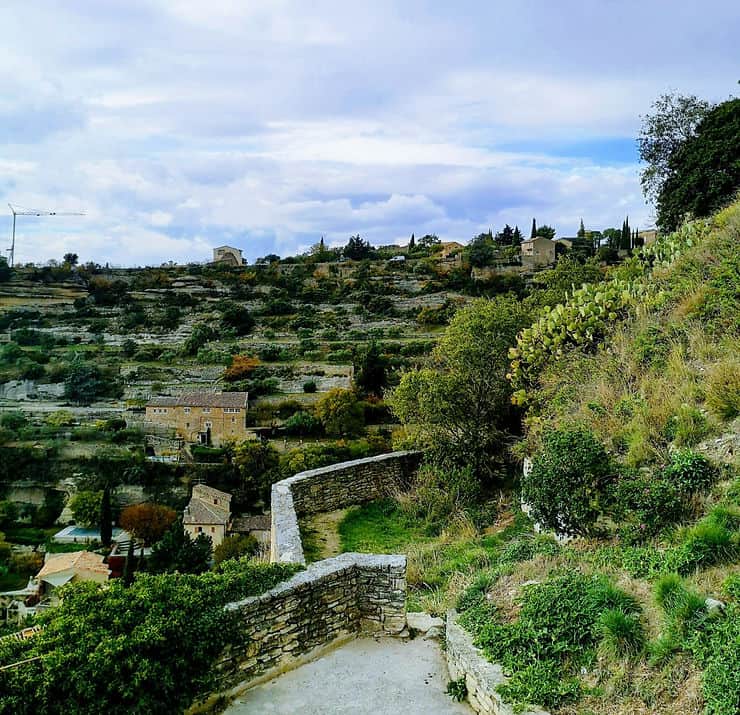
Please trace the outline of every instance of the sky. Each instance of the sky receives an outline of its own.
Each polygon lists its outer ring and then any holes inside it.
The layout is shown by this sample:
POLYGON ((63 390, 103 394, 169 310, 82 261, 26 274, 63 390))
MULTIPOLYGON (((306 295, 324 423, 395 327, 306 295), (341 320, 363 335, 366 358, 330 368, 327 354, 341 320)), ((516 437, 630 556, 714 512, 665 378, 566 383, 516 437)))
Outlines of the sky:
MULTIPOLYGON (((242 248, 248 260, 273 252, 284 256, 305 251, 323 235, 328 245, 342 245, 357 232, 375 245, 407 242, 411 232, 465 242, 481 231, 517 224, 526 232, 533 219, 554 226, 560 236, 575 235, 581 216, 587 228, 619 226, 627 213, 632 226, 650 227, 653 213, 641 195, 636 140, 642 116, 659 94, 673 89, 719 102, 737 90, 740 73, 740 2, 731 0, 557 0, 468 0, 446 1, 264 0, 9 0, 0 9, 4 48, 0 57, 0 205, 86 213, 83 217, 18 218, 16 262, 45 261, 75 251, 83 262, 140 265, 209 260, 212 247, 227 244, 242 248)), ((0 253, 10 244, 10 210, 0 210, 0 253)))

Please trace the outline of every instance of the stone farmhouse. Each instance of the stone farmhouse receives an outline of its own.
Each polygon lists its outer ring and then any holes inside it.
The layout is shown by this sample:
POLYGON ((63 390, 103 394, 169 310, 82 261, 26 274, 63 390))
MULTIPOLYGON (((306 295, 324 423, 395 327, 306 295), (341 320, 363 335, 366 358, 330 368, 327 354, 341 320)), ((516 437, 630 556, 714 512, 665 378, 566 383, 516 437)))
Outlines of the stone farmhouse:
POLYGON ((522 241, 521 248, 522 264, 529 267, 541 267, 550 265, 555 263, 555 251, 556 243, 550 239, 540 236, 522 241))
POLYGON ((147 423, 172 427, 179 437, 190 443, 220 446, 227 440, 244 440, 253 435, 246 427, 246 414, 248 407, 248 392, 206 392, 188 393, 171 397, 154 397, 147 403, 145 419, 147 423))
POLYGON ((242 255, 242 250, 236 248, 224 245, 213 249, 213 263, 221 263, 237 267, 245 265, 246 262, 242 255))
POLYGON ((202 484, 195 484, 193 488, 191 498, 183 513, 183 528, 194 538, 203 533, 210 537, 214 548, 222 543, 231 525, 230 503, 232 498, 230 494, 202 484))

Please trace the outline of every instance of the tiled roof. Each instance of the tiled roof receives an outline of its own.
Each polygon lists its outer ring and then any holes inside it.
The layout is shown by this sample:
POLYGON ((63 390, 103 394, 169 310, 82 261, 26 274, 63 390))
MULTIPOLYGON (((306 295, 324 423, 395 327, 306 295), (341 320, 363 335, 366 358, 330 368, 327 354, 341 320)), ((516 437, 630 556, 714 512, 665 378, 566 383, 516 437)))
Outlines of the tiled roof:
POLYGON ((183 518, 183 524, 217 524, 226 525, 229 520, 229 513, 196 497, 192 497, 184 511, 183 518))
POLYGON ((268 515, 253 515, 255 516, 239 517, 233 520, 231 530, 236 532, 245 533, 252 531, 269 531, 271 528, 271 517, 268 515))
POLYGON ((109 573, 108 567, 103 561, 103 556, 87 551, 80 551, 57 554, 47 554, 45 563, 37 575, 40 578, 71 569, 84 570, 107 574, 109 573))
POLYGON ((153 398, 147 403, 147 407, 175 406, 196 407, 239 408, 247 408, 248 392, 212 392, 202 391, 200 392, 185 393, 176 397, 157 397, 153 398))
POLYGON ((193 486, 192 495, 194 498, 199 497, 209 499, 220 499, 228 504, 232 498, 231 494, 203 484, 197 484, 193 486))

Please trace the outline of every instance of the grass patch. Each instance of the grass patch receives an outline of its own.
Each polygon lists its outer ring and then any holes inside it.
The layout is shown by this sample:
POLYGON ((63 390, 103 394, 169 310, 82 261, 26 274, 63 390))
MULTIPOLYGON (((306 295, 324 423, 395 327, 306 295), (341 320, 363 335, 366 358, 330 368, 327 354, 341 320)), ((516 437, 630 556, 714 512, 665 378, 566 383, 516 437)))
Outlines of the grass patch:
POLYGON ((387 499, 376 501, 351 509, 339 524, 339 531, 342 552, 381 553, 406 553, 410 544, 428 543, 435 539, 425 534, 423 526, 409 519, 401 510, 394 500, 387 499))

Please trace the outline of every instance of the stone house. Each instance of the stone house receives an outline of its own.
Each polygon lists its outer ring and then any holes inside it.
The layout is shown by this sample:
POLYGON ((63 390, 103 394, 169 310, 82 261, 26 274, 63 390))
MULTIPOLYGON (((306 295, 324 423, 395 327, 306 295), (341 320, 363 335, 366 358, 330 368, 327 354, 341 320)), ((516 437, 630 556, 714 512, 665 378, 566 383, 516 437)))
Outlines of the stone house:
POLYGON ((242 251, 236 248, 224 245, 213 249, 213 263, 221 263, 237 267, 245 265, 245 261, 242 255, 242 251))
POLYGON ((183 528, 194 538, 203 533, 210 537, 214 548, 222 543, 227 533, 230 529, 231 521, 230 503, 232 498, 230 494, 201 484, 195 484, 193 488, 191 498, 183 513, 183 528))
POLYGON ((555 242, 550 239, 540 236, 522 241, 521 246, 522 264, 531 267, 544 267, 555 263, 555 242))
POLYGON ((243 440, 253 436, 246 426, 246 415, 248 407, 248 392, 193 392, 171 397, 154 397, 147 403, 145 418, 147 423, 166 426, 174 429, 179 437, 190 443, 220 446, 227 440, 243 440))
POLYGON ((36 577, 38 583, 40 604, 53 606, 57 604, 59 600, 56 592, 59 587, 71 582, 88 581, 104 583, 109 579, 110 571, 102 555, 87 551, 54 554, 48 553, 44 564, 36 577))

